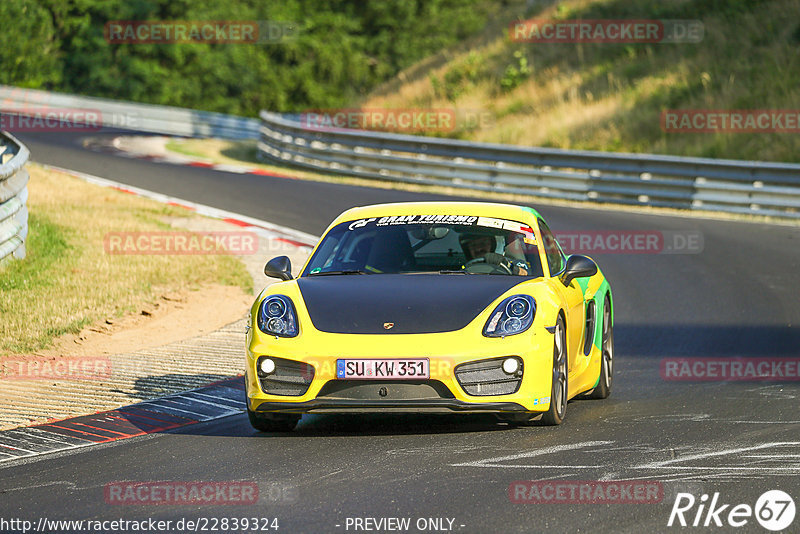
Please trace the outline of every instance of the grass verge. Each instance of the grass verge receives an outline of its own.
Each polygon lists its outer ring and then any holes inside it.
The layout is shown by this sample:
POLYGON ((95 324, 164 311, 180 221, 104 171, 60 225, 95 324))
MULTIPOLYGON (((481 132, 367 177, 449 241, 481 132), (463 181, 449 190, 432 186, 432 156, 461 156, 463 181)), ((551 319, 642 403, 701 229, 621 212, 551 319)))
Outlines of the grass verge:
POLYGON ((30 175, 28 207, 30 213, 26 260, 8 263, 0 274, 0 353, 26 353, 49 347, 55 337, 67 333, 77 333, 85 326, 107 318, 118 317, 151 303, 163 292, 198 290, 205 284, 216 283, 240 287, 247 292, 251 291, 252 281, 241 261, 234 257, 222 255, 111 255, 105 252, 103 241, 107 232, 134 232, 161 231, 172 228, 163 221, 166 217, 193 218, 184 210, 86 183, 68 175, 29 164, 30 175))

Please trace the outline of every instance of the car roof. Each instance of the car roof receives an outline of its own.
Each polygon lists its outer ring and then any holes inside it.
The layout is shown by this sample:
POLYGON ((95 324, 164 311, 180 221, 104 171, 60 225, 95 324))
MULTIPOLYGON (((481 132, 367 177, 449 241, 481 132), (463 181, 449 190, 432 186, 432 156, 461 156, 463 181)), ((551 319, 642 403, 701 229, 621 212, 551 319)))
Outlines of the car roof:
POLYGON ((498 203, 450 201, 435 201, 433 202, 407 202, 378 204, 352 208, 344 212, 336 218, 332 225, 346 221, 365 218, 398 215, 471 215, 498 218, 521 221, 529 221, 531 217, 541 217, 535 209, 526 206, 498 203))

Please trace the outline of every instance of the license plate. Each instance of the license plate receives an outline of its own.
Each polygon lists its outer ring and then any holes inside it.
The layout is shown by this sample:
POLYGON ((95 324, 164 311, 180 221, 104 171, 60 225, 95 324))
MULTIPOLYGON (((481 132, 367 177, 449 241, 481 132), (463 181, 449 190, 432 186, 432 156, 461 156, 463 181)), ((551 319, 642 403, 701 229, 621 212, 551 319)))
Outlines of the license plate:
POLYGON ((337 359, 337 379, 363 379, 368 380, 395 379, 429 379, 429 359, 337 359))

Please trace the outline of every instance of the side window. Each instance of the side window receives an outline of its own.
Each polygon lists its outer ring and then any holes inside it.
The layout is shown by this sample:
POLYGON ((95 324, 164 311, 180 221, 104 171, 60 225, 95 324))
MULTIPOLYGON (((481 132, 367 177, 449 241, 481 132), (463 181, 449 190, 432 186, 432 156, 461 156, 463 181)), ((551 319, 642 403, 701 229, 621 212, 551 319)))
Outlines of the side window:
POLYGON ((542 219, 539 219, 538 223, 542 237, 544 249, 551 277, 564 269, 564 256, 554 236, 542 219))

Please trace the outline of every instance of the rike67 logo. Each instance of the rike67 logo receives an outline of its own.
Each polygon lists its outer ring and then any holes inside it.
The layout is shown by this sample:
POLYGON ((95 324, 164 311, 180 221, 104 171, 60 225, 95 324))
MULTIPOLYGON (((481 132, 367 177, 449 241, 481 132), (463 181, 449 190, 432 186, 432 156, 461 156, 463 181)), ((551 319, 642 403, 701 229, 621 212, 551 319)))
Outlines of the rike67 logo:
POLYGON ((780 490, 771 490, 762 494, 757 500, 754 507, 744 503, 735 505, 721 503, 720 492, 715 492, 709 503, 709 495, 704 494, 698 499, 690 493, 678 493, 671 511, 667 526, 696 527, 729 527, 738 528, 747 525, 753 517, 765 529, 776 532, 785 530, 793 523, 796 512, 796 506, 791 496, 780 490))

